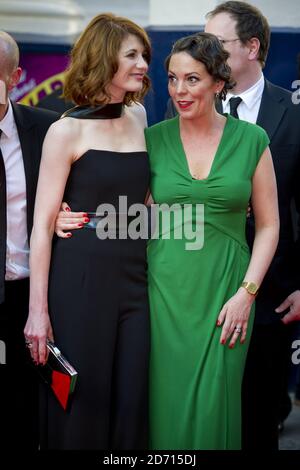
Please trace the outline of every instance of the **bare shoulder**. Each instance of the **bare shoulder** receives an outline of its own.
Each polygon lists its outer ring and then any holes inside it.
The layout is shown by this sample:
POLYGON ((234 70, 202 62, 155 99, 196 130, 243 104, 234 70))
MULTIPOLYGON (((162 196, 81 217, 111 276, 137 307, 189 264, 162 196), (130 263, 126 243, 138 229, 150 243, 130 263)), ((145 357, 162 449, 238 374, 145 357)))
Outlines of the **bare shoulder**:
POLYGON ((51 145, 60 146, 69 152, 75 153, 72 151, 77 145, 79 137, 81 134, 81 125, 80 120, 72 118, 63 118, 53 123, 49 128, 45 139, 45 143, 51 141, 51 145))
POLYGON ((78 151, 78 140, 81 134, 81 125, 78 119, 70 118, 63 118, 53 123, 49 128, 45 138, 43 148, 44 154, 50 154, 52 159, 56 157, 65 159, 72 162, 76 159, 78 151))
POLYGON ((128 112, 141 123, 143 123, 143 127, 147 127, 147 116, 146 111, 144 107, 141 103, 133 103, 133 104, 127 107, 128 112))
POLYGON ((66 139, 72 139, 77 136, 80 129, 80 125, 79 120, 72 118, 64 118, 55 122, 50 126, 48 131, 47 136, 49 135, 53 137, 56 137, 63 140, 66 139))

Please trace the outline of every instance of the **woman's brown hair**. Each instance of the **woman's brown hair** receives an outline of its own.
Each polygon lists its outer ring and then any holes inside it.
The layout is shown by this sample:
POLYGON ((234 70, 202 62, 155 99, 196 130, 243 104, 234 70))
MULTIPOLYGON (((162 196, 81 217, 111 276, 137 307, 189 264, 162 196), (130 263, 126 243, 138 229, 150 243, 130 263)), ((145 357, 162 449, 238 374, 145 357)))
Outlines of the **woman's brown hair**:
MULTIPOLYGON (((145 60, 150 64, 151 54, 151 47, 149 38, 147 34, 143 29, 127 18, 118 16, 108 13, 98 15, 92 19, 75 44, 71 52, 71 61, 66 73, 64 88, 64 97, 71 100, 78 105, 84 105, 89 104, 94 106, 108 103, 110 99, 107 88, 118 69, 118 54, 123 40, 129 35, 134 35, 141 41, 145 49, 144 54, 145 60)), ((150 86, 150 81, 148 77, 144 75, 143 84, 143 89, 139 92, 127 92, 123 102, 127 105, 141 100, 147 92, 150 86)))

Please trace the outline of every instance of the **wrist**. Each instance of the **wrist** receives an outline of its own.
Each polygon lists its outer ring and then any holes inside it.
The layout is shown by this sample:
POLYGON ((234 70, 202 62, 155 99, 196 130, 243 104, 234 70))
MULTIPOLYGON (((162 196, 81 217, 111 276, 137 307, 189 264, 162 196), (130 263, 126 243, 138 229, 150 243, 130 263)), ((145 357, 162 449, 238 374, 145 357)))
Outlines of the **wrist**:
POLYGON ((241 286, 240 286, 237 292, 238 292, 241 297, 242 295, 242 297, 247 304, 252 305, 252 304, 255 300, 255 295, 249 293, 246 289, 241 286))
POLYGON ((39 305, 33 305, 29 307, 29 316, 32 317, 41 317, 45 316, 48 317, 49 315, 48 311, 48 307, 43 307, 39 305))

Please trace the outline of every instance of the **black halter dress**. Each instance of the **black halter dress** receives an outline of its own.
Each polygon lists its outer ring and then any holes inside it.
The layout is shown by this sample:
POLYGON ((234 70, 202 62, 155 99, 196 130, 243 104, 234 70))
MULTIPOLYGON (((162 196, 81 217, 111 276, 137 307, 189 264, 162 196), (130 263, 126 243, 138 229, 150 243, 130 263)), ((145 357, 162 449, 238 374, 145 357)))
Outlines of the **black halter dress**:
MULTIPOLYGON (((128 207, 137 203, 143 204, 149 184, 149 165, 147 153, 143 151, 120 153, 114 151, 89 149, 72 166, 66 186, 64 199, 74 211, 84 211, 90 214, 91 222, 83 228, 72 232, 72 237, 67 239, 54 238, 49 281, 49 313, 56 343, 78 372, 78 379, 70 411, 65 412, 52 394, 44 391, 42 399, 42 449, 146 449, 148 444, 148 370, 149 348, 149 320, 147 284, 146 240, 118 236, 100 240, 95 227, 98 220, 94 215, 101 204, 111 204, 118 214, 119 196, 126 196, 128 207)), ((66 112, 67 116, 83 119, 98 119, 120 117, 121 107, 119 103, 101 108, 78 107, 66 112)))

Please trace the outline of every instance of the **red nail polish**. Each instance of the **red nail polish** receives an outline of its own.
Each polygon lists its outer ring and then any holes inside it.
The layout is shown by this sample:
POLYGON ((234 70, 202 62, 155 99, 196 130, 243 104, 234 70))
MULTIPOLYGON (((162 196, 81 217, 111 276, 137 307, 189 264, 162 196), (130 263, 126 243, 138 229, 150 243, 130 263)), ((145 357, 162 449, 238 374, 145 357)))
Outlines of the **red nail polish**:
POLYGON ((80 227, 83 227, 83 223, 80 223, 76 226, 80 227))
POLYGON ((222 346, 223 345, 227 342, 223 339, 222 341, 221 341, 222 346))
POLYGON ((231 349, 235 348, 234 347, 234 344, 230 344, 229 347, 231 349))
POLYGON ((68 206, 67 208, 66 206, 65 211, 70 212, 71 210, 68 206))
POLYGON ((88 223, 90 220, 87 216, 84 220, 85 223, 88 223))
POLYGON ((218 320, 217 319, 216 326, 220 326, 221 322, 218 320))
POLYGON ((72 235, 73 234, 69 233, 67 235, 68 238, 72 237, 72 235))

